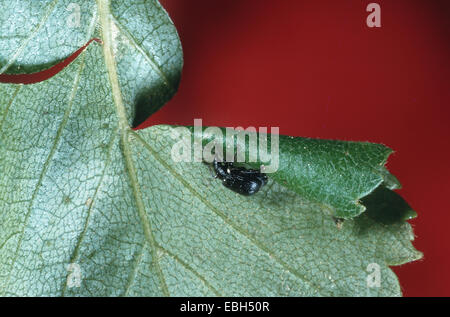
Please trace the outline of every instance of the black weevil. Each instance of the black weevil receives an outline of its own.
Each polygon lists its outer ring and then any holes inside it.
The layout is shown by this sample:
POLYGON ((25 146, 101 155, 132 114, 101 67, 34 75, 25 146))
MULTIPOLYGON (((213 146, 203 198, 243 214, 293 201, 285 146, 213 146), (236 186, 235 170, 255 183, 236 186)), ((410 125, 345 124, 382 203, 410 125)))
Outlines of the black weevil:
POLYGON ((266 174, 262 173, 258 170, 252 169, 247 169, 243 167, 235 167, 233 163, 227 162, 219 162, 214 158, 213 164, 215 172, 217 177, 221 179, 224 186, 242 195, 250 196, 258 192, 260 188, 267 184, 268 180, 266 174))

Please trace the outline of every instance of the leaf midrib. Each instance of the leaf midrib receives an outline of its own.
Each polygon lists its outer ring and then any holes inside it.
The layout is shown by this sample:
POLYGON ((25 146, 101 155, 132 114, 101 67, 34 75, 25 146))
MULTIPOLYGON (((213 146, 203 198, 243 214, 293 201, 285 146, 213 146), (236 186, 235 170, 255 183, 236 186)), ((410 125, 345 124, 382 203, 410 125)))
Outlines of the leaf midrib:
POLYGON ((117 73, 117 65, 113 51, 113 47, 111 31, 112 30, 110 4, 110 0, 97 0, 98 11, 102 33, 103 47, 103 53, 107 72, 112 92, 113 99, 118 117, 121 148, 130 182, 136 202, 136 206, 143 226, 145 237, 151 248, 152 254, 152 261, 154 265, 161 284, 162 291, 165 296, 170 296, 164 276, 159 263, 156 244, 152 231, 151 225, 146 213, 138 180, 128 140, 128 134, 132 131, 130 126, 129 126, 124 105, 117 73))

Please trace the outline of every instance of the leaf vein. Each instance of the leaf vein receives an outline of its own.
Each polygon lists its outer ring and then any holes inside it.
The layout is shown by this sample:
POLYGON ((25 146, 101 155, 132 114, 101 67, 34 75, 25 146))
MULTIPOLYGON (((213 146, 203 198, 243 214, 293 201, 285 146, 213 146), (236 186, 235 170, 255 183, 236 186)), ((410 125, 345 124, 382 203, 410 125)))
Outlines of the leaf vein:
POLYGON ((145 249, 145 240, 141 247, 141 249, 138 255, 131 271, 131 274, 126 286, 125 287, 124 297, 127 297, 130 290, 136 279, 137 273, 139 272, 139 268, 140 264, 142 261, 143 254, 145 249))
POLYGON ((167 249, 162 246, 158 244, 158 246, 162 251, 166 253, 176 261, 179 263, 188 270, 190 271, 205 284, 205 286, 213 292, 216 296, 221 297, 223 296, 208 282, 206 278, 193 268, 189 265, 183 261, 177 256, 167 249))

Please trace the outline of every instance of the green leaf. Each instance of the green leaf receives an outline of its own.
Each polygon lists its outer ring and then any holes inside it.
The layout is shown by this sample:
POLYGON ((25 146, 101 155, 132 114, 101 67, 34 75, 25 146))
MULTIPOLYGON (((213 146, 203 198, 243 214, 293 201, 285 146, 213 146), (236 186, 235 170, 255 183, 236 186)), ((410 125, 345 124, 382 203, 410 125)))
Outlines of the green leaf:
MULTIPOLYGON (((323 208, 328 208, 333 216, 340 218, 352 218, 361 214, 367 208, 361 203, 361 199, 371 193, 377 188, 382 185, 392 189, 400 187, 400 185, 394 176, 390 174, 384 166, 392 150, 382 145, 365 142, 350 142, 304 138, 297 138, 280 135, 279 140, 278 170, 270 175, 277 182, 296 192, 304 198, 316 202, 321 203, 323 208)), ((222 129, 221 137, 216 137, 215 133, 209 133, 207 129, 196 131, 190 126, 191 133, 197 138, 201 138, 204 146, 212 142, 219 144, 223 147, 223 152, 226 153, 227 135, 226 129, 222 129)), ((245 149, 246 160, 248 161, 251 147, 249 144, 252 137, 257 140, 258 136, 251 132, 246 132, 246 138, 229 135, 229 144, 234 144, 234 153, 238 149, 245 149)), ((258 168, 265 164, 260 159, 253 163, 246 163, 249 167, 258 168)), ((272 148, 272 137, 263 136, 267 141, 268 153, 272 148)))
POLYGON ((412 216, 412 210, 399 196, 387 188, 397 188, 399 183, 383 168, 390 150, 381 145, 280 137, 280 169, 259 193, 250 197, 240 196, 221 185, 206 164, 193 162, 175 163, 171 158, 171 150, 176 141, 171 136, 173 127, 157 126, 135 132, 130 128, 162 106, 174 93, 178 85, 182 66, 181 47, 173 24, 157 1, 126 2, 98 0, 97 4, 69 1, 41 1, 1 2, 0 73, 28 73, 45 69, 57 63, 94 37, 102 38, 103 45, 91 44, 71 65, 47 81, 31 85, 0 84, 0 295, 95 296, 221 295, 282 296, 386 296, 402 294, 397 279, 388 266, 405 263, 422 257, 410 242, 413 238, 411 227, 404 220, 412 216), (82 24, 76 29, 64 27, 70 3, 80 4, 82 24), (380 268, 380 287, 368 287, 367 280, 374 264, 380 268), (333 216, 350 218, 337 227, 333 216), (366 213, 360 201, 368 207, 366 213))

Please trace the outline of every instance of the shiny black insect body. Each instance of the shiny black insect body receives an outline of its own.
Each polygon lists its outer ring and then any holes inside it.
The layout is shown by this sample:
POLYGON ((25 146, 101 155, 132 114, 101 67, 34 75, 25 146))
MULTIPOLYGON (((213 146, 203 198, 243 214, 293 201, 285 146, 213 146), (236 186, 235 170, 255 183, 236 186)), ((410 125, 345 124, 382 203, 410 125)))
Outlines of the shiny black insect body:
POLYGON ((248 169, 241 167, 235 167, 233 163, 225 162, 219 162, 216 160, 214 160, 213 165, 216 173, 216 177, 220 178, 224 186, 242 195, 250 196, 258 192, 268 181, 268 177, 264 174, 257 170, 252 169, 248 169))

